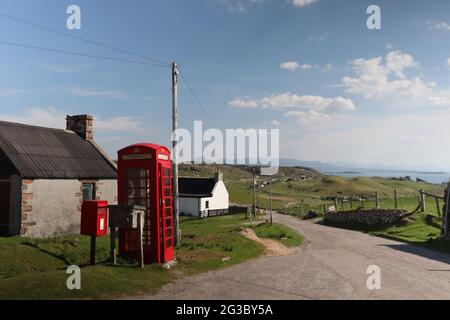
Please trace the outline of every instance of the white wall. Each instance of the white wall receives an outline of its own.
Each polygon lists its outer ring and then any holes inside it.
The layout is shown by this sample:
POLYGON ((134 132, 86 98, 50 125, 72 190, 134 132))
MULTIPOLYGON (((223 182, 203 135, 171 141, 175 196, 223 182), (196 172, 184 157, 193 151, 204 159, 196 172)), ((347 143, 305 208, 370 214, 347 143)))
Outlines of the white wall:
POLYGON ((226 187, 223 181, 218 181, 215 186, 212 193, 213 197, 207 198, 202 198, 201 201, 201 210, 207 210, 206 207, 206 201, 209 201, 209 206, 208 210, 215 210, 228 209, 229 207, 229 195, 226 187))
POLYGON ((194 198, 180 197, 179 199, 179 203, 180 211, 179 209, 180 214, 189 215, 189 216, 198 217, 200 209, 199 208, 199 200, 198 198, 194 198))

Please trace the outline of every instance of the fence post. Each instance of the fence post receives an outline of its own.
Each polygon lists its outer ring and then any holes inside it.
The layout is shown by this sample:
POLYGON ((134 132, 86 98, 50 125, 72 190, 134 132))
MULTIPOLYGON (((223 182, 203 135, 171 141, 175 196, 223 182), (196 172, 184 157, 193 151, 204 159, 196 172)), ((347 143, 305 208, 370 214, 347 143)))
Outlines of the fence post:
POLYGON ((335 201, 335 207, 337 211, 338 209, 338 199, 336 196, 335 201))
POLYGON ((350 209, 354 208, 353 207, 353 200, 351 196, 349 200, 350 202, 350 209))
POLYGON ((344 200, 345 199, 341 198, 341 208, 343 212, 344 210, 344 200))
POLYGON ((394 189, 394 203, 395 209, 398 209, 397 195, 397 191, 398 190, 394 189))
POLYGON ((380 209, 380 200, 378 192, 377 191, 375 195, 376 199, 376 209, 380 209))
POLYGON ((419 190, 419 200, 421 212, 425 212, 426 209, 425 198, 424 190, 420 189, 422 190, 419 190))
POLYGON ((437 210, 437 213, 440 218, 441 215, 439 202, 439 198, 437 197, 435 197, 436 206, 437 210))

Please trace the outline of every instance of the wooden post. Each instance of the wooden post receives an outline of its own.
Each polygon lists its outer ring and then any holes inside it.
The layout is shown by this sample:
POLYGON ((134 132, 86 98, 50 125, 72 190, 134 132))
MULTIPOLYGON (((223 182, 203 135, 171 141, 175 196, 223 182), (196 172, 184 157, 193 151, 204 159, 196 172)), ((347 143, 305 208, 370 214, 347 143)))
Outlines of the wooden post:
POLYGON ((118 264, 117 263, 117 259, 116 240, 116 227, 110 227, 110 240, 111 248, 110 255, 114 265, 118 264))
POLYGON ((337 211, 338 209, 338 199, 336 196, 335 201, 335 207, 337 211))
POLYGON ((253 167, 253 200, 252 213, 254 218, 256 218, 256 169, 257 168, 253 167))
POLYGON ((397 191, 398 190, 394 189, 394 208, 397 209, 398 209, 398 204, 397 195, 397 191))
POLYGON ((323 211, 325 215, 326 212, 326 204, 323 205, 323 211))
POLYGON ((353 209, 353 200, 351 196, 349 200, 350 202, 350 209, 353 209))
POLYGON ((140 268, 144 268, 144 261, 143 242, 143 231, 144 213, 140 211, 139 211, 137 215, 137 229, 138 233, 137 237, 138 243, 138 260, 140 268))
POLYGON ((257 182, 258 184, 258 204, 259 212, 262 213, 261 200, 261 184, 260 177, 259 177, 257 182))
POLYGON ((443 223, 442 228, 441 235, 443 239, 447 239, 450 237, 449 232, 450 234, 450 181, 447 185, 447 191, 446 196, 444 202, 445 200, 443 215, 443 223))
POLYGON ((439 198, 437 197, 435 197, 435 200, 437 211, 438 216, 441 216, 441 214, 439 202, 439 198))
POLYGON ((272 207, 272 177, 270 174, 269 179, 269 188, 270 204, 270 225, 273 225, 272 207))
POLYGON ((425 199, 426 199, 425 197, 424 190, 419 190, 419 201, 421 212, 425 212, 426 208, 425 199))
POLYGON ((375 195, 376 199, 376 209, 380 209, 380 200, 378 192, 377 191, 375 195))
POLYGON ((344 200, 345 199, 341 198, 341 210, 344 211, 344 200))
POLYGON ((95 236, 91 236, 90 249, 90 263, 93 267, 95 265, 96 261, 96 238, 95 236))

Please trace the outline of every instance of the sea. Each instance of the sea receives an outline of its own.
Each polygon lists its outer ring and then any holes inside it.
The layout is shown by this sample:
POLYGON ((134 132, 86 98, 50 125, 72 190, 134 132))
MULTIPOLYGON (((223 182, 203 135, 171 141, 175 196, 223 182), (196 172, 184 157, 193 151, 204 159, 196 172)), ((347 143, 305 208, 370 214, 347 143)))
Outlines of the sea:
POLYGON ((381 170, 372 170, 358 169, 354 171, 346 171, 326 172, 325 174, 341 176, 346 177, 356 177, 360 176, 371 177, 396 178, 400 178, 408 176, 414 181, 418 178, 425 181, 430 183, 439 184, 446 183, 450 181, 450 173, 442 172, 431 172, 409 171, 401 171, 389 170, 385 171, 381 170))

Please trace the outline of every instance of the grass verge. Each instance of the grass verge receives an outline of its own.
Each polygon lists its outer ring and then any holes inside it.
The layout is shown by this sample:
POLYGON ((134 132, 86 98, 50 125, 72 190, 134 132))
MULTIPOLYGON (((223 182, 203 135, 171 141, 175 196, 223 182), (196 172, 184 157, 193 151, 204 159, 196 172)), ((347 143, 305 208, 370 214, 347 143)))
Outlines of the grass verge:
MULTIPOLYGON (((182 246, 176 250, 177 264, 169 271, 157 265, 147 265, 143 271, 138 268, 134 262, 121 261, 116 267, 108 263, 109 245, 109 238, 105 237, 97 239, 97 266, 88 266, 90 239, 79 235, 66 236, 50 239, 30 239, 18 237, 10 238, 0 238, 0 299, 99 299, 118 298, 129 295, 156 293, 160 287, 180 277, 236 264, 260 256, 265 249, 259 244, 246 238, 239 233, 241 226, 248 226, 249 221, 242 214, 198 220, 200 219, 181 218, 182 246), (78 264, 81 268, 81 290, 68 290, 66 284, 68 276, 65 272, 67 265, 78 264)), ((289 246, 299 245, 301 238, 293 230, 280 225, 268 226, 264 224, 255 228, 261 236, 277 239, 289 246)))
POLYGON ((263 223, 256 226, 252 227, 258 237, 270 239, 279 241, 287 247, 295 247, 300 246, 303 242, 303 237, 294 230, 286 226, 280 224, 276 224, 270 225, 270 223, 263 223))
POLYGON ((450 253, 450 242, 446 242, 439 240, 440 230, 440 225, 433 216, 425 213, 417 213, 391 226, 368 227, 358 226, 341 226, 333 225, 334 227, 338 227, 365 232, 369 234, 403 242, 437 251, 445 253, 450 253))

